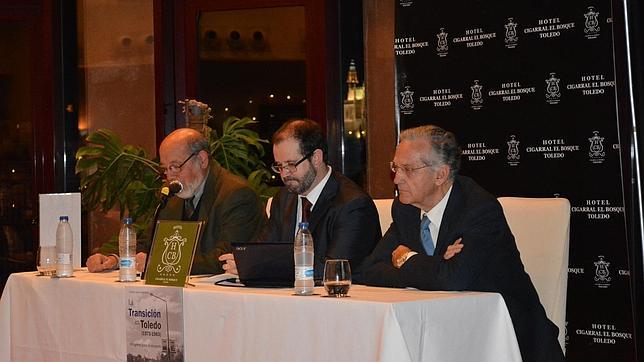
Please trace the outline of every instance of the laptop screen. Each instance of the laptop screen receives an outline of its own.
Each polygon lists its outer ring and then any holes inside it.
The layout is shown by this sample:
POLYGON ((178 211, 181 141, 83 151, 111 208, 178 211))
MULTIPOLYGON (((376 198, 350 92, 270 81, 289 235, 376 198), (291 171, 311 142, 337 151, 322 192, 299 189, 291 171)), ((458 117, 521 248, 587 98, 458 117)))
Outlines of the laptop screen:
POLYGON ((246 286, 251 287, 293 287, 294 283, 294 268, 293 243, 257 242, 255 243, 232 243, 233 253, 239 276, 240 282, 246 286))

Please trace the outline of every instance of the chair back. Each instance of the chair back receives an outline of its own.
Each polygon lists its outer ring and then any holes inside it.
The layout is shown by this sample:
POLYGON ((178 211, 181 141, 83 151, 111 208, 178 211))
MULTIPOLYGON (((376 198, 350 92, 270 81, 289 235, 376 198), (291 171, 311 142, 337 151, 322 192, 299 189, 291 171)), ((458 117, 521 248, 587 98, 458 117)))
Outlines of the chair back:
POLYGON ((570 214, 570 202, 564 198, 534 198, 500 197, 498 199, 503 208, 506 219, 515 238, 525 269, 530 276, 549 319, 555 323, 559 329, 559 343, 565 352, 565 323, 568 269, 570 214))
POLYGON ((373 199, 376 206, 379 217, 379 219, 382 235, 384 236, 385 232, 389 229, 389 227, 392 222, 391 207, 392 207, 393 199, 373 199))

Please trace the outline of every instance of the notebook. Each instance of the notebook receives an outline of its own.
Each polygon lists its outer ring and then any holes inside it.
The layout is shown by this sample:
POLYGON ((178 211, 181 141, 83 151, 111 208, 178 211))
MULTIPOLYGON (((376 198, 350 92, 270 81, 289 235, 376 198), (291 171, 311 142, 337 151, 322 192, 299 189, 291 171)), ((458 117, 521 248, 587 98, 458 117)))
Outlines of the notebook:
POLYGON ((256 243, 232 243, 233 253, 238 272, 240 282, 245 286, 250 287, 293 287, 294 283, 294 268, 293 243, 258 242, 256 243))

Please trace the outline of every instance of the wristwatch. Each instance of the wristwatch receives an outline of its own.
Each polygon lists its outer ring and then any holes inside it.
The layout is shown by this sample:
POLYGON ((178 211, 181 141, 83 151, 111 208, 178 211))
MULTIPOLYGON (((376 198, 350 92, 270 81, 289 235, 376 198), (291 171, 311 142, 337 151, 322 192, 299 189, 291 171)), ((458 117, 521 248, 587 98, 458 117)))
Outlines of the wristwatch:
POLYGON ((113 253, 106 256, 108 257, 112 256, 116 258, 116 263, 112 268, 112 270, 120 269, 119 268, 120 259, 119 255, 113 253))
POLYGON ((400 268, 409 258, 417 254, 417 252, 412 251, 408 251, 395 260, 395 265, 393 265, 397 268, 400 268))

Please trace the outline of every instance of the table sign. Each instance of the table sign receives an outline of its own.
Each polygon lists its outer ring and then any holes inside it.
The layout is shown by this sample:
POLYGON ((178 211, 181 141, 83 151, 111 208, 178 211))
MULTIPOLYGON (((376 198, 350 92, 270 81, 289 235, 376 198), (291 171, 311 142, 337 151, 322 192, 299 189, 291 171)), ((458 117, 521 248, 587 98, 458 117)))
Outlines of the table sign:
POLYGON ((127 360, 166 361, 184 361, 183 305, 183 288, 127 287, 125 311, 126 315, 127 360))
POLYGON ((203 221, 181 221, 159 220, 156 226, 152 246, 147 265, 145 278, 146 284, 184 287, 188 280, 197 243, 201 235, 203 221))

